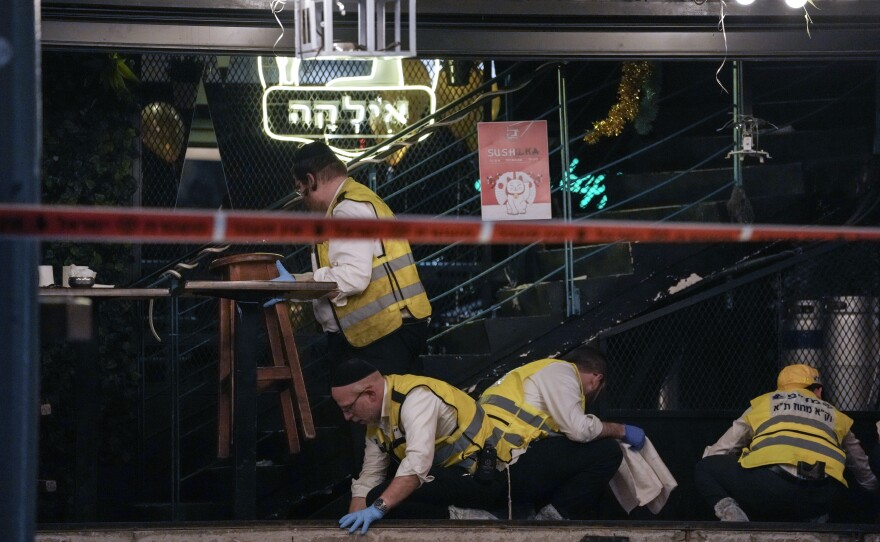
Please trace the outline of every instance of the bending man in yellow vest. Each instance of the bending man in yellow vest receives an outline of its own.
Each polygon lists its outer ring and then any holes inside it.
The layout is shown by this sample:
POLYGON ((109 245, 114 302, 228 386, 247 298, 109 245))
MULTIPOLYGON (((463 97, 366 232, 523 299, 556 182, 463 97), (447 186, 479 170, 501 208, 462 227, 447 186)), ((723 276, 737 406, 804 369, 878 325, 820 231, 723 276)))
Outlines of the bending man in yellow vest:
POLYGON ((506 491, 505 480, 492 464, 484 476, 468 475, 476 469, 481 450, 493 443, 493 425, 478 404, 462 391, 444 382, 432 378, 409 375, 383 375, 366 361, 351 358, 339 366, 333 377, 331 394, 347 420, 367 426, 364 461, 360 476, 352 482, 352 497, 348 514, 339 520, 340 527, 365 532, 370 525, 390 512, 396 517, 447 518, 449 505, 471 508, 491 508, 502 504, 506 491), (389 468, 394 468, 393 478, 388 479, 389 468))
MULTIPOLYGON (((403 239, 333 239, 316 244, 312 252, 312 274, 296 275, 296 279, 337 282, 338 290, 332 298, 316 300, 314 304, 315 317, 328 336, 328 355, 335 362, 354 357, 365 359, 387 373, 422 373, 419 354, 424 353, 427 336, 427 320, 431 313, 431 306, 418 274, 409 243, 403 239)), ((394 219, 393 212, 378 195, 349 176, 346 166, 327 145, 321 142, 313 142, 300 147, 294 158, 293 177, 295 187, 302 195, 307 209, 335 218, 394 219)), ((293 276, 279 265, 280 279, 295 280, 293 276)))
POLYGON ((604 387, 606 368, 604 356, 594 348, 582 346, 569 353, 562 359, 544 359, 527 364, 510 372, 483 393, 479 403, 503 431, 523 435, 528 447, 516 447, 506 435, 499 437, 498 459, 510 460, 511 492, 514 502, 532 504, 539 510, 538 519, 581 518, 596 506, 605 489, 621 463, 622 453, 616 439, 620 439, 638 449, 644 444, 644 432, 638 427, 603 421, 586 411, 586 406, 604 387))
POLYGON ((842 495, 847 485, 844 475, 844 467, 850 467, 857 483, 869 491, 878 491, 878 481, 868 467, 867 457, 858 440, 850 430, 853 420, 822 399, 822 387, 817 369, 797 363, 783 368, 777 377, 777 390, 753 399, 749 408, 716 443, 706 448, 703 459, 696 466, 694 478, 698 491, 722 521, 747 521, 751 518, 778 521, 801 521, 822 516, 828 512, 833 502, 842 495))

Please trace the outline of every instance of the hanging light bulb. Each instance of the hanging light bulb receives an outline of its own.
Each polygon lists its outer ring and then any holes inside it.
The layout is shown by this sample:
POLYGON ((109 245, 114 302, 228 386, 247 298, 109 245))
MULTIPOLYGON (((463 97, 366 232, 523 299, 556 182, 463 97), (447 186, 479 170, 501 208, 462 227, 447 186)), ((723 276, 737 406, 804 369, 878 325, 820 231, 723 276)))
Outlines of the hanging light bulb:
POLYGON ((797 9, 798 8, 802 8, 806 4, 807 0, 785 0, 786 3, 789 7, 797 9))
POLYGON ((753 0, 736 0, 739 4, 744 5, 749 5, 753 3, 755 1, 753 0))

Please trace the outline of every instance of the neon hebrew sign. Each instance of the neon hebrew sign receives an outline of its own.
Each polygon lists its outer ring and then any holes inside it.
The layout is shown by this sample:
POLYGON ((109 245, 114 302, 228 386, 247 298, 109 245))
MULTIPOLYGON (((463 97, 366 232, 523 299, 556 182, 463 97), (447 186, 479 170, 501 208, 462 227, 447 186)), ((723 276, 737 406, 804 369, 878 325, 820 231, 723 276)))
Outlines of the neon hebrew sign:
POLYGON ((300 58, 273 57, 278 78, 278 85, 268 85, 264 65, 265 60, 261 56, 258 61, 260 79, 263 87, 262 106, 262 129, 269 137, 278 140, 304 143, 322 138, 343 160, 349 160, 360 154, 365 146, 377 145, 426 115, 434 113, 436 109, 436 74, 431 86, 405 84, 401 58, 371 59, 372 67, 370 75, 361 77, 339 77, 331 79, 322 86, 300 86, 300 58))

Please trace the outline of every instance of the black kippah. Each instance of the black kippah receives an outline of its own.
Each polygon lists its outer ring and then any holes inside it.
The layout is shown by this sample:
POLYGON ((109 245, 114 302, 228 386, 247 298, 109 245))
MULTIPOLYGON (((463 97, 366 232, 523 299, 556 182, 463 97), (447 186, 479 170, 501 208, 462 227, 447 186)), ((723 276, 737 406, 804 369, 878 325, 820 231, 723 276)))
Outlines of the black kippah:
POLYGON ((339 387, 346 386, 359 381, 379 370, 370 363, 358 358, 351 358, 339 365, 334 372, 331 381, 331 387, 339 387))
POLYGON ((294 162, 300 162, 309 160, 320 157, 328 157, 336 159, 336 155, 330 147, 321 141, 315 141, 303 145, 294 153, 294 162))

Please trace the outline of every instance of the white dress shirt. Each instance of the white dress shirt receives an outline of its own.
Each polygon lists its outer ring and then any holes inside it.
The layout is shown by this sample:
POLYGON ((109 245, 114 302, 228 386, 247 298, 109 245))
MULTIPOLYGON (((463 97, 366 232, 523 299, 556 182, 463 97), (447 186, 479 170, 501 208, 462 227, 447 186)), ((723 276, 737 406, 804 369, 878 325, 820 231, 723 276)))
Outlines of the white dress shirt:
MULTIPOLYGON (((428 474, 433 465, 436 438, 451 435, 456 429, 458 424, 456 411, 427 388, 419 387, 410 390, 401 406, 400 415, 400 427, 405 430, 406 454, 397 469, 395 476, 417 475, 421 483, 429 482, 434 479, 428 474)), ((387 453, 381 450, 377 443, 367 437, 362 470, 359 477, 352 481, 352 497, 366 497, 369 491, 384 481, 391 459, 387 453)), ((385 385, 379 430, 387 435, 392 435, 392 428, 390 424, 390 390, 386 381, 385 385)))
POLYGON ((568 438, 578 442, 588 442, 596 439, 603 429, 603 423, 594 415, 585 413, 586 408, 582 398, 580 377, 569 362, 560 362, 551 364, 524 380, 524 394, 525 402, 541 411, 549 414, 568 438))
MULTIPOLYGON (((347 298, 362 293, 368 286, 371 278, 373 257, 382 255, 382 246, 378 239, 330 239, 328 249, 329 266, 319 268, 315 252, 312 250, 311 259, 313 273, 312 278, 316 281, 328 281, 337 283, 338 292, 332 299, 322 298, 313 301, 314 316, 325 332, 339 332, 339 327, 330 303, 341 307, 347 305, 347 298)), ((378 219, 373 206, 368 203, 350 200, 343 200, 333 210, 330 216, 343 218, 378 219)), ((334 196, 334 202, 338 196, 343 182, 334 196)))
MULTIPOLYGON (((870 469, 867 456, 856 437, 849 431, 845 436, 841 445, 846 456, 846 467, 850 469, 855 481, 866 490, 873 491, 880 489, 880 484, 870 469)), ((752 410, 750 406, 732 425, 720 438, 717 442, 705 449, 703 457, 715 455, 740 454, 743 448, 751 443, 753 436, 752 427, 745 421, 745 416, 752 410)), ((792 474, 796 474, 796 467, 789 465, 779 465, 792 474)))
MULTIPOLYGON (((524 394, 524 402, 541 411, 550 415, 565 436, 571 440, 579 442, 588 442, 596 439, 603 429, 603 424, 600 419, 591 414, 585 414, 586 407, 582 399, 580 377, 569 362, 558 362, 550 364, 524 380, 523 384, 524 394)), ((527 449, 512 449, 510 465, 515 464, 519 456, 526 452, 527 449)), ((502 469, 507 467, 499 461, 498 468, 502 469)))

